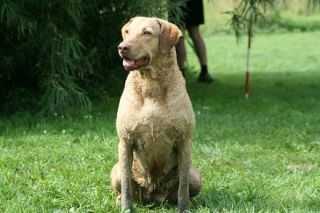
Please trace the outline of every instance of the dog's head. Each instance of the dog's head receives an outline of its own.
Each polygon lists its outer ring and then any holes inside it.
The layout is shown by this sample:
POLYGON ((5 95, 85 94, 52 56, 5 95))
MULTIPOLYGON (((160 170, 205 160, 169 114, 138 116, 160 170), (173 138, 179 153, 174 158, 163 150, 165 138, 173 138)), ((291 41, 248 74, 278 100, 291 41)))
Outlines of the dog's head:
POLYGON ((123 26, 121 31, 122 33, 123 41, 119 44, 118 49, 119 54, 123 60, 123 65, 124 69, 128 71, 135 70, 151 65, 154 59, 155 58, 162 54, 168 54, 169 52, 177 43, 182 36, 181 32, 177 26, 164 20, 158 18, 138 17, 133 18, 123 26))

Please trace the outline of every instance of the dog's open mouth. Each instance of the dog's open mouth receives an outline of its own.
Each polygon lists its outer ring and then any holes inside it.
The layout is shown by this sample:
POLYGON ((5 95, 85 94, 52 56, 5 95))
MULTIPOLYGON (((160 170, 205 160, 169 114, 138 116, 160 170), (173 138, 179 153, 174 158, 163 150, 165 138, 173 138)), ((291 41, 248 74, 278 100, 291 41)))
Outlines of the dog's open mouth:
POLYGON ((149 63, 149 59, 146 55, 145 57, 143 57, 139 59, 131 59, 127 57, 123 57, 123 66, 126 71, 129 71, 136 70, 142 67, 147 65, 149 63))

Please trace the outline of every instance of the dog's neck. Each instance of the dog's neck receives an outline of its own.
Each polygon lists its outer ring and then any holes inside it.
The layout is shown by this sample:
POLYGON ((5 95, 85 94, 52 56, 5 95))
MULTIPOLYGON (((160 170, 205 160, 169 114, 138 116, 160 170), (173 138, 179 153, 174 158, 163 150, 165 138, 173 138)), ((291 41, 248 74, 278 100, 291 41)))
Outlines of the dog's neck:
POLYGON ((175 49, 173 47, 168 53, 157 57, 149 66, 143 69, 138 70, 138 72, 133 73, 134 82, 135 86, 138 91, 138 94, 142 94, 142 98, 151 99, 164 100, 167 94, 169 85, 179 77, 176 76, 181 75, 178 67, 177 62, 175 49))

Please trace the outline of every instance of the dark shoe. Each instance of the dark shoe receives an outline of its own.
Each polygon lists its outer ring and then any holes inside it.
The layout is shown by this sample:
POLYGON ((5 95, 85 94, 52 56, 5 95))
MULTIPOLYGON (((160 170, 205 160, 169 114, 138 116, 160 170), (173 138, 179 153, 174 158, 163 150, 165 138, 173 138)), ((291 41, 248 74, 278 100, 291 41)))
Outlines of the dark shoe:
POLYGON ((210 83, 214 82, 214 80, 210 75, 209 73, 201 73, 198 78, 198 82, 203 83, 210 83))

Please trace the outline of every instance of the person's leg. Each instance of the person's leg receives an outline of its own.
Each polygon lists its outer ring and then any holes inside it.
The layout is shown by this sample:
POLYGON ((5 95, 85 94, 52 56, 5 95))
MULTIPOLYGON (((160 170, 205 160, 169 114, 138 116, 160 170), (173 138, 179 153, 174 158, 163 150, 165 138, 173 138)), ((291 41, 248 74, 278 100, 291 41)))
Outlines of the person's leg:
POLYGON ((206 48, 204 41, 201 35, 199 30, 199 26, 188 26, 187 28, 189 35, 191 38, 194 45, 196 54, 198 58, 199 62, 201 66, 206 65, 207 65, 207 61, 206 48))
POLYGON ((177 45, 176 44, 176 49, 177 59, 178 65, 183 75, 185 76, 185 70, 186 54, 186 50, 184 38, 182 37, 179 41, 177 45))
POLYGON ((205 43, 200 33, 198 24, 194 26, 188 26, 187 28, 189 35, 191 38, 194 45, 194 48, 200 64, 201 66, 201 72, 199 77, 199 81, 208 82, 212 82, 213 80, 209 74, 208 72, 207 63, 207 53, 205 43))

